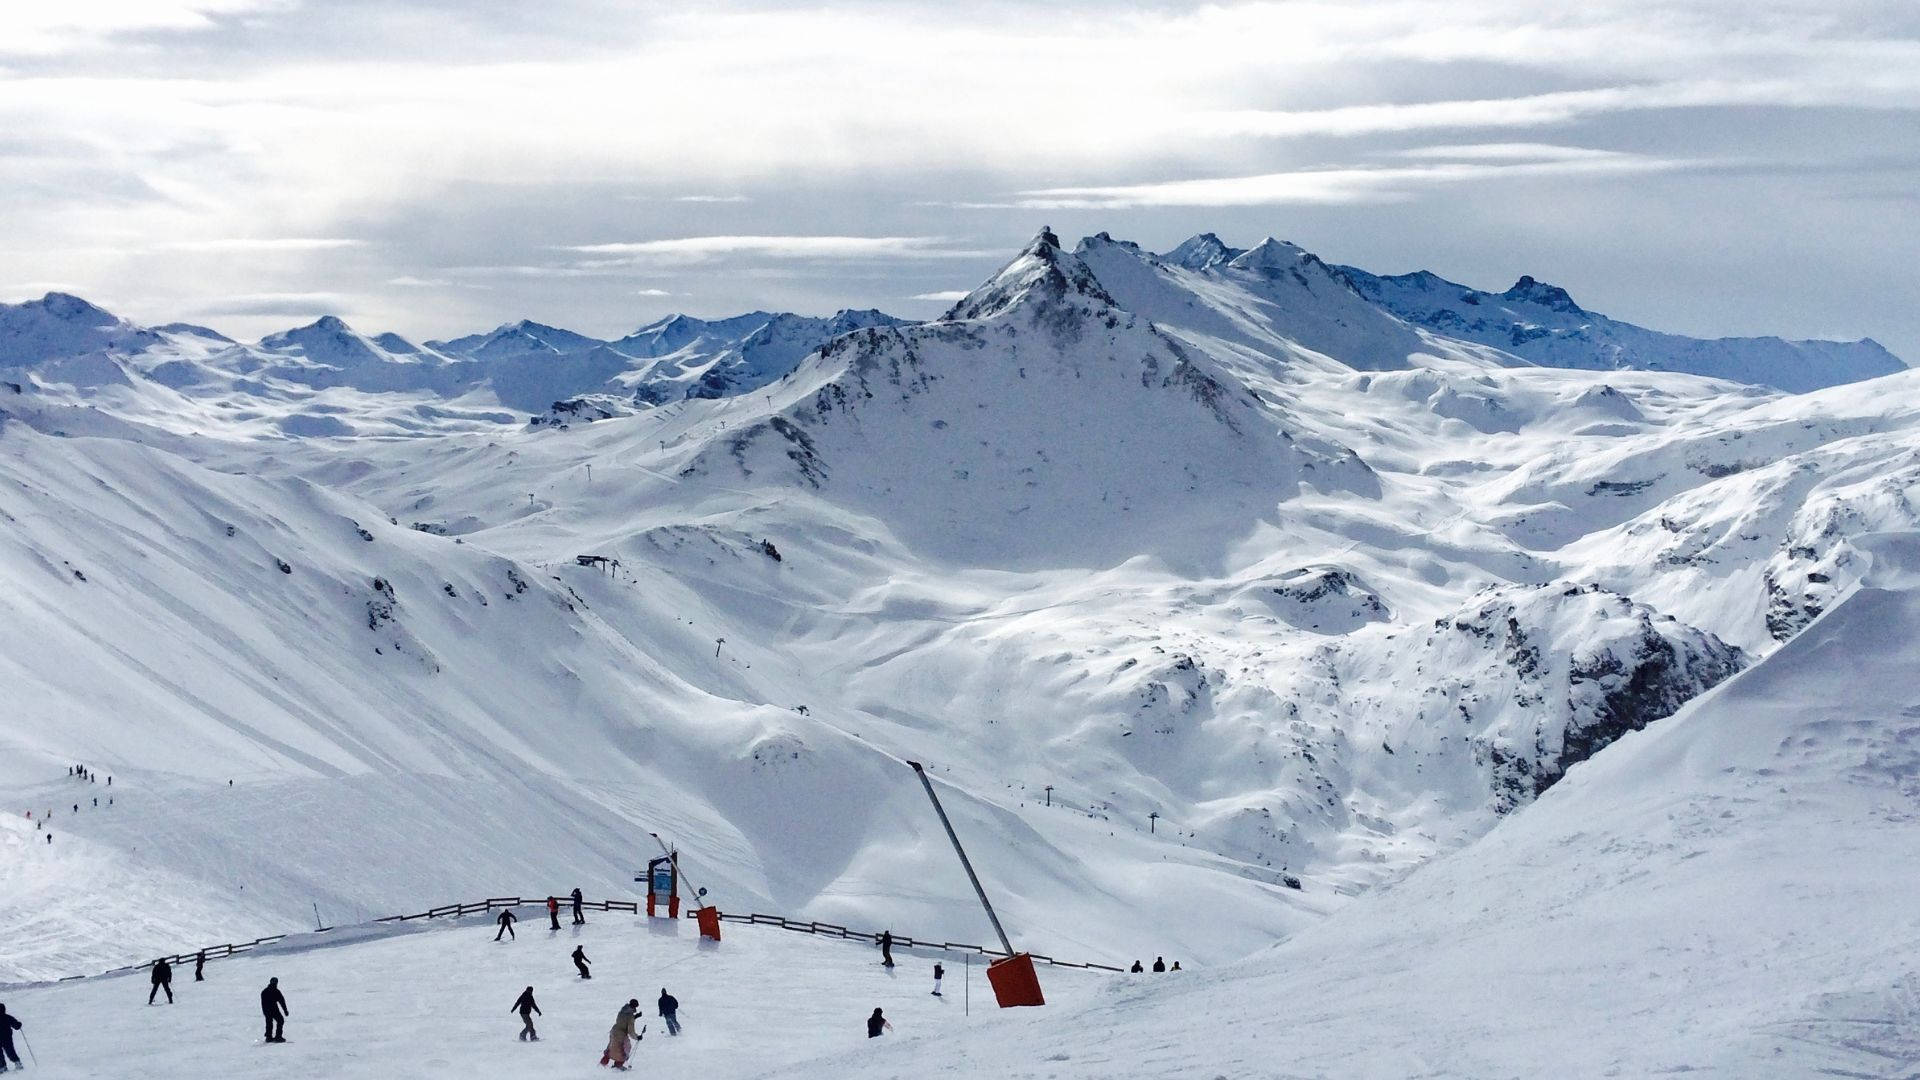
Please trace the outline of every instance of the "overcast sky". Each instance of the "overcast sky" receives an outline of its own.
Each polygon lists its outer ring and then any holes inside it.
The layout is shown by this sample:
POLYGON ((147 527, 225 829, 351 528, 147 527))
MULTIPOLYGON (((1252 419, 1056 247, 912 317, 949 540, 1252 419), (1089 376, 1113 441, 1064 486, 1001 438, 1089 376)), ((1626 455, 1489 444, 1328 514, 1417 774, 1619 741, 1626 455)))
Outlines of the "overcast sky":
POLYGON ((1564 286, 1587 308, 1682 333, 1875 337, 1915 364, 1920 353, 1920 4, 1910 0, 1426 0, 1070 6, 1044 3, 642 4, 626 0, 61 0, 0 8, 0 300, 71 290, 144 323, 188 319, 248 338, 332 311, 365 330, 446 337, 525 316, 610 336, 675 310, 714 316, 759 307, 821 313, 852 305, 929 318, 1046 223, 1070 240, 1102 229, 1160 251, 1201 230, 1246 247, 1270 234, 1380 273, 1423 269, 1496 290, 1524 272, 1564 286))

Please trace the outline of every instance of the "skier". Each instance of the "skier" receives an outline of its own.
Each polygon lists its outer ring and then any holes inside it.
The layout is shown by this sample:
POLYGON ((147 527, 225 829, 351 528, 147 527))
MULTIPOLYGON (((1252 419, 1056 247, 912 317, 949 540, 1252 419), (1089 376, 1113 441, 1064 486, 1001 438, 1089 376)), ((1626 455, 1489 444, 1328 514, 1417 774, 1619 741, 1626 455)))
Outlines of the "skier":
POLYGON ((1143 973, 1144 970, 1142 964, 1139 960, 1136 960, 1130 969, 1130 973, 1143 973))
POLYGON ((577 946, 570 956, 578 972, 581 979, 590 979, 591 975, 588 966, 590 962, 584 953, 584 946, 577 946))
POLYGON ((194 972, 194 981, 199 982, 204 980, 203 972, 206 959, 205 951, 203 949, 197 954, 194 972))
POLYGON ((663 987, 657 1003, 657 1008, 670 1036, 677 1036, 681 1030, 677 1017, 677 1011, 679 1004, 676 998, 669 994, 663 987))
POLYGON ((880 1037, 883 1032, 892 1030, 892 1024, 883 1017, 882 1008, 876 1007, 871 1015, 867 1020, 867 1030, 869 1038, 880 1037))
POLYGON ((529 985, 516 1000, 510 1011, 518 1012, 523 1021, 523 1029, 518 1038, 522 1041, 540 1041, 532 1019, 533 1014, 543 1015, 533 996, 533 988, 529 985))
POLYGON ((166 959, 158 959, 152 966, 151 977, 151 985, 148 1004, 153 1005, 156 995, 164 989, 169 1004, 173 1004, 173 997, 170 986, 172 974, 171 968, 166 959))
MULTIPOLYGON (((632 999, 622 1006, 609 1033, 608 1045, 600 1061, 601 1066, 610 1065, 617 1070, 627 1071, 631 1068, 627 1063, 636 1034, 634 1028, 639 1006, 638 999, 632 999)), ((638 1037, 643 1037, 645 1030, 643 1026, 638 1037)))
POLYGON ((572 925, 583 925, 585 921, 583 913, 583 895, 581 890, 577 887, 572 890, 570 895, 572 907, 572 925))
POLYGON ((890 930, 883 932, 878 941, 883 954, 883 966, 890 969, 896 966, 891 955, 892 940, 890 930))
POLYGON ((518 940, 513 930, 513 923, 517 920, 510 909, 504 909, 496 921, 499 927, 495 940, 500 941, 503 935, 509 935, 518 940))
POLYGON ((1164 973, 1167 969, 1164 960, 1160 957, 1156 957, 1156 961, 1152 967, 1152 971, 1156 973, 1164 973))
POLYGON ((13 1067, 24 1068, 13 1045, 13 1031, 23 1028, 21 1021, 7 1013, 4 1003, 0 1003, 0 1073, 7 1072, 10 1060, 13 1067))
POLYGON ((936 962, 933 971, 933 978, 934 982, 932 992, 932 996, 942 996, 941 985, 944 974, 944 969, 941 963, 936 962))
POLYGON ((265 1019, 265 1043, 286 1043, 283 1033, 284 1019, 291 1013, 286 1001, 278 986, 278 977, 272 977, 260 995, 261 1005, 265 1019))
POLYGON ((551 895, 547 899, 547 909, 550 916, 551 930, 557 931, 561 928, 558 917, 559 906, 557 898, 551 895))

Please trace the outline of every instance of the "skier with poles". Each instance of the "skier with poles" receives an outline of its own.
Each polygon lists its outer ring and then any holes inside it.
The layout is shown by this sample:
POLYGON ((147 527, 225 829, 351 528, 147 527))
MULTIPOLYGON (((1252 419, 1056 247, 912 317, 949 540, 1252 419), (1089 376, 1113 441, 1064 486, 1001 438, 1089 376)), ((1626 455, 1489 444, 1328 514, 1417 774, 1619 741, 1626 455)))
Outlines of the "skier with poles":
POLYGON ((8 1070, 10 1060, 13 1067, 24 1068, 13 1045, 13 1032, 22 1028, 22 1024, 18 1019, 7 1012, 4 1004, 0 1002, 0 1074, 8 1070))
POLYGON ((291 1013, 286 1001, 278 986, 278 977, 272 977, 259 996, 265 1020, 265 1043, 286 1043, 283 1032, 284 1020, 291 1013))
POLYGON ((496 943, 505 935, 517 940, 517 936, 513 930, 513 923, 517 920, 510 909, 503 909, 497 920, 498 928, 495 939, 496 943))
POLYGON ((520 1041, 540 1041, 531 1016, 537 1014, 543 1015, 534 998, 533 987, 528 986, 516 1000, 509 1012, 518 1012, 523 1021, 523 1028, 518 1037, 520 1041))
POLYGON ((636 1038, 643 1038, 645 1030, 643 1025, 636 1036, 634 1029, 639 1007, 638 999, 632 999, 622 1006, 609 1033, 608 1045, 600 1060, 602 1066, 610 1065, 617 1070, 628 1071, 630 1067, 627 1062, 632 1050, 632 1044, 636 1038))

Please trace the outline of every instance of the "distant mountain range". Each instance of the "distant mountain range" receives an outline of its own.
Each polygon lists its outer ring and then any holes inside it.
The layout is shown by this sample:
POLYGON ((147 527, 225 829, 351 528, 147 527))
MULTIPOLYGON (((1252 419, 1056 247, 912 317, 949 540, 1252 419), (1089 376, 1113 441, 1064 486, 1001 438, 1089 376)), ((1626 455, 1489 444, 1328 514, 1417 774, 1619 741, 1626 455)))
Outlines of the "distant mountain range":
MULTIPOLYGON (((557 425, 693 399, 728 397, 757 390, 791 374, 807 355, 846 333, 907 324, 878 310, 845 310, 823 317, 761 311, 713 320, 673 314, 611 341, 527 320, 456 338, 415 343, 391 332, 368 336, 332 315, 246 344, 186 322, 140 327, 75 296, 51 292, 39 300, 0 306, 0 367, 41 382, 86 388, 144 378, 195 397, 240 387, 255 395, 343 388, 372 393, 420 393, 477 407, 501 407, 557 425)), ((1204 232, 1158 255, 1102 233, 1084 240, 1074 252, 1088 279, 1082 284, 1179 339, 1226 343, 1269 362, 1375 370, 1403 369, 1414 354, 1459 355, 1498 366, 1528 364, 1575 369, 1673 371, 1798 392, 1900 372, 1906 365, 1874 341, 1794 341, 1773 337, 1697 339, 1650 330, 1582 309, 1564 290, 1525 276, 1502 294, 1476 290, 1427 272, 1388 276, 1328 263, 1292 244, 1270 239, 1244 250, 1204 232)), ((946 317, 977 318, 995 301, 977 291, 946 317)))

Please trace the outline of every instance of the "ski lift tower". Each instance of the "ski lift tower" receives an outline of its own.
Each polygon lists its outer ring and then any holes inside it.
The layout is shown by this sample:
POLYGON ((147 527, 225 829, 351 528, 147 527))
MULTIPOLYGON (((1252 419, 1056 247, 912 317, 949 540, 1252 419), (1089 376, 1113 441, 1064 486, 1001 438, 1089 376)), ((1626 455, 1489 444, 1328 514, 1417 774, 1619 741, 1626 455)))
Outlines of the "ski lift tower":
POLYGON ((1031 954, 1015 952, 988 899, 922 765, 909 760, 908 765, 914 770, 924 787, 995 932, 1003 946, 1006 956, 989 964, 987 974, 1000 1008, 1045 1005, 1031 954))

